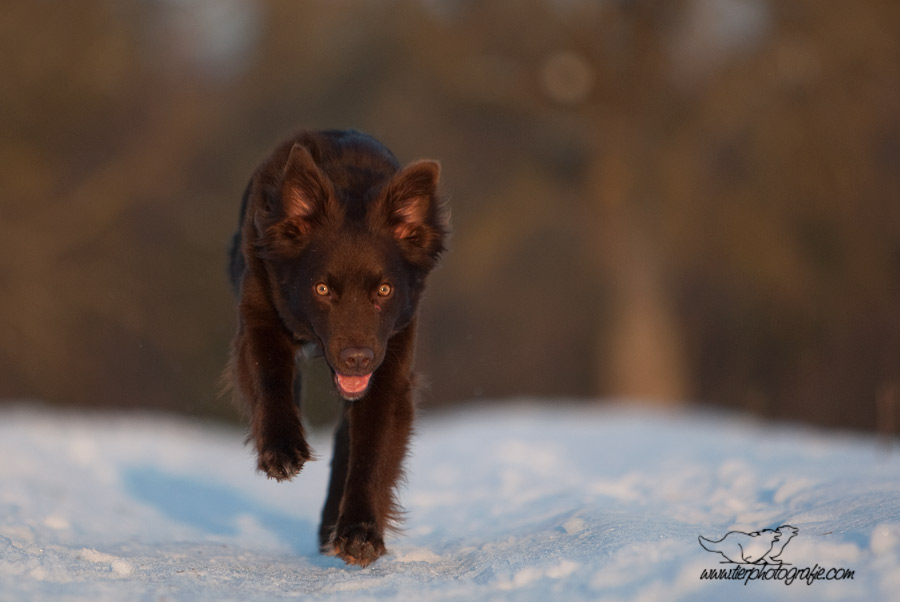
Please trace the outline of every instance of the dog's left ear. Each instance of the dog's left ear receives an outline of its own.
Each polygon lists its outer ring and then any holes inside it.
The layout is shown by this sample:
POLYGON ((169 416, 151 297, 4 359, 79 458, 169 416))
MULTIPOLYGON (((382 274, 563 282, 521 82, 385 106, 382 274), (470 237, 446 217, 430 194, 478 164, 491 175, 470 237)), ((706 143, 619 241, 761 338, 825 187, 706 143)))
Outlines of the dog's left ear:
POLYGON ((412 261, 425 267, 431 267, 443 251, 448 228, 448 221, 445 210, 437 194, 437 188, 440 172, 439 162, 428 160, 421 160, 410 164, 396 173, 387 184, 381 197, 382 209, 381 216, 393 236, 407 252, 412 261))

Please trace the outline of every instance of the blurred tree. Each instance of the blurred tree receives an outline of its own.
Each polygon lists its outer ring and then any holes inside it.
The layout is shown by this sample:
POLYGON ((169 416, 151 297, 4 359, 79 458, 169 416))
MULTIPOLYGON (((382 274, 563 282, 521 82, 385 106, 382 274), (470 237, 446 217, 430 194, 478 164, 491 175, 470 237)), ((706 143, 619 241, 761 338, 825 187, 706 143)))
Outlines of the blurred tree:
POLYGON ((0 47, 3 51, 0 138, 4 190, 0 210, 0 397, 37 397, 61 403, 154 406, 230 416, 214 387, 234 323, 224 272, 224 247, 236 223, 239 195, 253 168, 275 142, 297 127, 357 127, 382 138, 404 161, 428 155, 442 160, 456 228, 452 252, 429 284, 419 362, 432 381, 424 400, 437 403, 480 397, 533 396, 623 397, 670 403, 697 399, 778 417, 860 428, 890 423, 891 394, 900 380, 900 11, 895 0, 825 3, 814 0, 565 0, 293 2, 289 0, 95 1, 70 5, 9 0, 0 18, 0 47))
MULTIPOLYGON (((146 14, 138 4, 124 7, 115 2, 94 2, 83 5, 59 4, 51 12, 32 2, 9 2, 3 18, 7 81, 0 109, 7 117, 0 148, 8 169, 4 198, 3 235, 0 239, 0 276, 5 288, 0 307, 0 327, 4 332, 0 380, 5 396, 30 396, 79 404, 156 405, 169 408, 213 407, 198 400, 209 399, 209 383, 195 379, 191 359, 207 366, 220 363, 224 352, 211 346, 209 324, 199 319, 208 303, 209 281, 197 276, 209 270, 211 257, 199 258, 196 252, 208 234, 201 223, 190 224, 182 204, 200 146, 217 117, 204 102, 205 90, 179 77, 176 64, 158 65, 146 57, 155 47, 140 45, 146 14), (193 226, 190 237, 180 231, 193 226)), ((225 321, 227 312, 205 312, 225 321)))

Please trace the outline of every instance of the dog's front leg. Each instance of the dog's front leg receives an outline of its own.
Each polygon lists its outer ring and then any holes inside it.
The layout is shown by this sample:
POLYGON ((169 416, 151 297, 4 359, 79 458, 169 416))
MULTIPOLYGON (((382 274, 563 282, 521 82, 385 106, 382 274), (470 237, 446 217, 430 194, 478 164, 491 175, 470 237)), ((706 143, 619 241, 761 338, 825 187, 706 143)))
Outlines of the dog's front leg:
POLYGON ((258 469, 278 481, 287 480, 299 473, 304 463, 312 457, 306 441, 298 407, 293 398, 294 362, 294 347, 290 340, 279 328, 254 321, 253 325, 242 328, 235 341, 233 350, 238 388, 249 406, 251 437, 258 455, 258 469))
POLYGON ((399 518, 400 510, 396 498, 396 487, 403 474, 402 464, 407 452, 414 416, 411 367, 414 327, 410 326, 390 341, 385 361, 373 377, 372 389, 365 397, 348 405, 345 416, 349 429, 349 454, 346 481, 340 506, 340 512, 333 534, 333 552, 350 564, 366 566, 385 553, 384 534, 399 518))

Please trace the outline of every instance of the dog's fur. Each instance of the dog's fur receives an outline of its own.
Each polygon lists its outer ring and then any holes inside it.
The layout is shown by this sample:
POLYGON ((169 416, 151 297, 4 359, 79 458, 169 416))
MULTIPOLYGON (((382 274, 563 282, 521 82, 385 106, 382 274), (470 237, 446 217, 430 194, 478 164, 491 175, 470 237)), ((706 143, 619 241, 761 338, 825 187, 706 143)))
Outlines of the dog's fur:
POLYGON ((255 172, 243 196, 240 225, 230 252, 230 275, 238 301, 239 320, 226 375, 245 404, 260 471, 279 481, 293 478, 311 457, 294 394, 299 377, 295 361, 299 351, 319 350, 331 368, 337 390, 345 400, 342 420, 336 432, 330 483, 319 532, 321 550, 364 567, 384 553, 384 529, 395 527, 399 512, 395 493, 412 428, 414 376, 412 371, 417 307, 427 276, 443 253, 448 230, 447 215, 436 191, 440 166, 434 161, 418 161, 401 168, 393 154, 374 138, 354 131, 301 132, 277 147, 255 172))

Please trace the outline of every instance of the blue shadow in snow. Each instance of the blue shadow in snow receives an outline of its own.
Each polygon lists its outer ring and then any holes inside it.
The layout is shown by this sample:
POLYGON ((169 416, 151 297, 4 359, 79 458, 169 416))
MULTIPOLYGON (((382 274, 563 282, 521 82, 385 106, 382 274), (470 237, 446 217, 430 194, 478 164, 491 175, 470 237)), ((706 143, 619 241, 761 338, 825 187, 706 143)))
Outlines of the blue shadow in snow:
POLYGON ((122 475, 125 488, 128 493, 142 502, 153 506, 169 518, 205 531, 210 534, 230 536, 237 535, 236 518, 247 515, 254 517, 262 526, 273 532, 299 555, 319 555, 315 527, 310 521, 286 515, 265 507, 227 486, 193 477, 168 474, 150 466, 127 469, 122 475))

